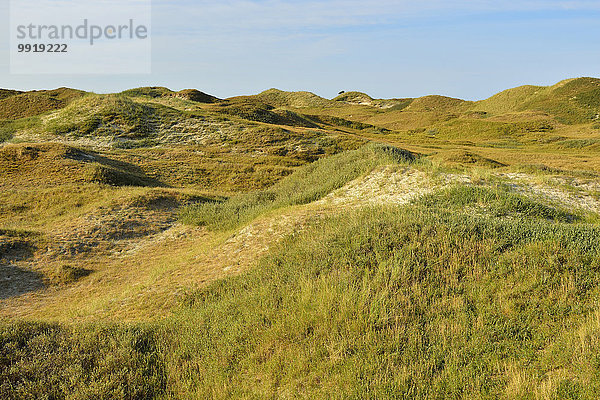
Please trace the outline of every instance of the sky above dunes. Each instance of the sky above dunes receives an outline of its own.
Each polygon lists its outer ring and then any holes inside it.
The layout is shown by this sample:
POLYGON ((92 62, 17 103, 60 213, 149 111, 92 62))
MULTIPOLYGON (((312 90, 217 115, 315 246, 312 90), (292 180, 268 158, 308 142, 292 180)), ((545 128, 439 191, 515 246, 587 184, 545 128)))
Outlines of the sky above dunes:
MULTIPOLYGON (((111 92, 139 86, 166 86, 173 89, 196 88, 221 97, 256 93, 272 87, 288 90, 306 90, 331 98, 341 90, 359 90, 378 98, 409 97, 438 94, 474 100, 488 97, 501 90, 524 84, 549 85, 566 78, 584 76, 600 76, 600 1, 525 0, 521 1, 454 0, 388 1, 327 0, 323 1, 245 0, 194 1, 188 0, 154 0, 152 10, 152 73, 136 75, 10 75, 8 65, 8 32, 4 30, 0 39, 0 87, 32 89, 68 86, 99 92, 111 92)), ((3 25, 8 26, 8 0, 0 0, 0 13, 3 25)))

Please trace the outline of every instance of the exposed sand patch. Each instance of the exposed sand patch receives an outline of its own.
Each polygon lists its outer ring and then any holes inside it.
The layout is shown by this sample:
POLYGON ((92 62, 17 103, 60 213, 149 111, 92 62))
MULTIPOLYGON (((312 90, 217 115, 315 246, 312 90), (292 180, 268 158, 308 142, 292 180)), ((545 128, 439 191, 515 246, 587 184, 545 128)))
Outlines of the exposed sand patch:
MULTIPOLYGON (((409 167, 400 168, 387 166, 376 170, 366 176, 355 180, 318 201, 315 205, 335 207, 344 206, 353 206, 380 205, 384 204, 397 205, 406 204, 423 195, 431 193, 448 185, 461 184, 488 186, 493 185, 487 180, 476 180, 471 176, 459 174, 442 173, 434 176, 425 172, 409 167)), ((510 186, 514 191, 547 203, 596 213, 600 213, 600 183, 593 180, 584 180, 575 178, 553 177, 547 179, 547 183, 541 183, 539 177, 521 173, 498 173, 490 176, 510 186)))
POLYGON ((426 173, 416 169, 407 167, 400 168, 388 166, 377 169, 368 175, 353 181, 333 192, 314 204, 326 206, 340 206, 344 205, 351 206, 378 205, 384 204, 397 205, 406 204, 422 195, 430 193, 445 185, 456 183, 471 183, 471 178, 465 175, 445 174, 434 179, 426 173))

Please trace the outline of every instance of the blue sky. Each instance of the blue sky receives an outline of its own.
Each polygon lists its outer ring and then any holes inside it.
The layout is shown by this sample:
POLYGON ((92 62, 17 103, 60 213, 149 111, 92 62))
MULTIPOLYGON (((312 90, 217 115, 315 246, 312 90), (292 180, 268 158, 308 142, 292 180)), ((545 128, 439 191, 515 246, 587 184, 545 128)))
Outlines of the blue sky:
MULTIPOLYGON (((520 1, 454 0, 389 1, 327 0, 323 1, 245 0, 194 1, 188 0, 153 0, 153 62, 151 75, 10 75, 8 67, 8 31, 0 35, 0 87, 34 89, 66 86, 99 92, 110 92, 145 85, 167 86, 173 89, 196 88, 221 97, 256 93, 272 87, 288 90, 309 90, 325 97, 333 97, 341 90, 359 90, 376 97, 414 97, 429 94, 439 94, 475 100, 485 98, 503 89, 524 84, 548 85, 569 77, 600 76, 600 1, 524 0, 520 1)), ((4 16, 3 26, 8 26, 8 0, 0 0, 0 15, 4 16)))

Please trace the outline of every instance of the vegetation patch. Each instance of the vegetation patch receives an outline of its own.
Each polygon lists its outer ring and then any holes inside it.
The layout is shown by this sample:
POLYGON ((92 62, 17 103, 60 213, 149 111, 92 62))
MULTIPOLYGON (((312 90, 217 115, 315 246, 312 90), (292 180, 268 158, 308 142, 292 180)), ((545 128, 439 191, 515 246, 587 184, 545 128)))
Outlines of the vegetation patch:
POLYGON ((5 98, 20 94, 23 93, 20 91, 4 89, 0 89, 0 99, 5 99, 5 98))
POLYGON ((93 135, 138 139, 147 137, 157 133, 159 127, 165 124, 174 124, 178 114, 175 110, 155 104, 149 104, 138 103, 123 95, 87 95, 71 104, 48 118, 45 127, 52 133, 58 135, 86 136, 93 135))
POLYGON ((367 145, 360 149, 346 152, 317 161, 300 169, 268 189, 234 196, 222 202, 212 202, 191 206, 184 209, 181 214, 181 219, 184 223, 206 226, 212 229, 226 229, 235 227, 250 220, 267 211, 286 206, 305 204, 319 199, 350 181, 369 172, 378 166, 411 161, 415 159, 414 155, 407 151, 390 146, 380 145, 367 145))
POLYGON ((332 100, 334 101, 354 105, 360 105, 376 107, 389 110, 401 110, 409 106, 414 100, 409 98, 401 99, 375 99, 364 93, 353 91, 349 92, 344 92, 332 100))
MULTIPOLYGON (((600 332, 595 315, 600 279, 599 231, 596 226, 565 224, 538 219, 511 221, 504 218, 439 213, 421 203, 407 208, 380 208, 344 213, 289 239, 261 263, 260 267, 243 276, 223 281, 190 297, 190 309, 181 311, 175 323, 181 327, 181 340, 170 361, 176 370, 192 363, 201 369, 192 375, 176 374, 185 388, 199 397, 303 396, 311 398, 510 398, 543 395, 559 398, 569 390, 582 398, 593 398, 600 388, 595 361, 600 353, 600 347, 591 344, 600 332), (573 334, 590 315, 584 334, 585 340, 573 334), (558 369, 563 372, 557 376, 549 373, 558 369), (581 348, 580 339, 591 345, 581 348)), ((507 198, 499 204, 520 209, 520 205, 507 198)))
POLYGON ((307 115, 307 117, 316 122, 322 124, 332 125, 333 126, 349 128, 363 131, 367 131, 371 133, 390 133, 391 131, 387 129, 364 123, 354 121, 350 121, 345 119, 331 116, 319 115, 307 115))
POLYGON ((69 327, 56 325, 35 323, 17 323, 9 325, 0 325, 0 397, 7 400, 28 398, 49 399, 88 398, 133 399, 144 399, 157 398, 165 394, 166 380, 164 367, 159 353, 157 336, 150 329, 141 327, 90 326, 84 327, 69 327))
POLYGON ((82 96, 84 92, 65 88, 48 91, 34 91, 11 95, 0 99, 0 120, 13 120, 30 117, 42 114, 46 112, 63 108, 72 101, 77 98, 82 96))
MULTIPOLYGON (((259 101, 270 105, 274 107, 289 107, 298 108, 321 107, 326 107, 331 105, 331 101, 323 98, 312 93, 304 91, 296 92, 288 92, 275 89, 269 89, 255 96, 259 101)), ((243 99, 249 97, 239 97, 238 99, 243 99)))
POLYGON ((0 262, 7 262, 24 259, 31 257, 40 244, 40 239, 39 235, 33 232, 10 229, 0 229, 0 262))
POLYGON ((434 111, 438 112, 443 111, 447 112, 452 111, 457 111, 465 108, 465 107, 471 103, 464 100, 443 96, 434 95, 430 96, 426 96, 415 99, 407 108, 407 110, 418 112, 429 112, 434 111))
POLYGON ((432 158, 450 164, 456 164, 466 166, 478 166, 490 168, 497 168, 506 166, 506 165, 494 160, 478 155, 478 154, 463 150, 456 150, 442 153, 438 156, 432 158))
POLYGON ((0 120, 0 143, 7 141, 13 138, 16 133, 24 131, 30 131, 41 127, 41 119, 38 117, 30 117, 14 120, 0 120))
POLYGON ((65 105, 58 100, 48 96, 31 93, 24 93, 24 94, 13 96, 0 100, 0 119, 6 119, 11 120, 23 118, 41 114, 45 112, 61 108, 65 105))
POLYGON ((71 265, 62 264, 57 266, 53 273, 46 278, 53 284, 57 284, 64 285, 76 282, 76 281, 89 275, 94 271, 84 268, 71 266, 71 265))
POLYGON ((142 87, 138 88, 131 89, 121 92, 121 94, 130 97, 145 97, 154 98, 167 97, 171 96, 174 92, 168 88, 162 87, 142 87))
POLYGON ((319 127, 315 123, 294 112, 286 110, 277 110, 272 106, 264 103, 250 102, 230 102, 219 103, 213 110, 224 114, 238 117, 246 120, 278 125, 299 126, 313 128, 319 127))
POLYGON ((61 184, 80 182, 93 182, 118 186, 158 186, 163 185, 154 179, 148 177, 136 166, 108 158, 96 153, 83 151, 73 147, 59 144, 49 143, 45 144, 24 144, 10 145, 0 148, 0 163, 3 173, 0 177, 0 185, 9 186, 57 186, 61 184))
POLYGON ((498 114, 521 111, 538 111, 546 113, 554 117, 557 121, 567 124, 589 123, 597 118, 600 101, 600 80, 595 78, 579 78, 563 81, 550 87, 530 86, 524 86, 502 92, 486 100, 476 103, 475 109, 498 114))
MULTIPOLYGON (((555 143, 558 147, 566 149, 580 149, 600 144, 600 139, 571 139, 569 140, 565 140, 555 143)), ((597 147, 599 146, 594 146, 597 147)))
POLYGON ((504 218, 509 217, 514 218, 537 219, 558 222, 571 222, 581 220, 580 216, 565 210, 547 205, 522 195, 512 192, 507 188, 502 186, 490 188, 476 186, 456 185, 432 194, 426 195, 414 203, 436 209, 440 212, 460 212, 471 206, 470 210, 475 213, 482 212, 498 218, 504 218))
POLYGON ((27 92, 10 96, 0 99, 0 120, 6 119, 11 120, 26 118, 42 114, 49 111, 61 109, 74 99, 83 95, 82 91, 63 88, 54 90, 27 92))
POLYGON ((221 101, 218 98, 195 89, 184 89, 174 94, 173 97, 175 97, 199 103, 213 103, 221 101))
POLYGON ((164 87, 143 87, 132 89, 121 92, 122 95, 130 97, 139 97, 152 99, 165 98, 169 98, 173 97, 200 103, 214 103, 220 101, 219 99, 195 89, 186 89, 176 92, 164 87))
POLYGON ((110 165, 105 165, 98 163, 90 163, 85 166, 82 175, 83 180, 87 182, 106 184, 116 186, 159 186, 160 183, 150 178, 132 173, 128 171, 120 169, 110 165))

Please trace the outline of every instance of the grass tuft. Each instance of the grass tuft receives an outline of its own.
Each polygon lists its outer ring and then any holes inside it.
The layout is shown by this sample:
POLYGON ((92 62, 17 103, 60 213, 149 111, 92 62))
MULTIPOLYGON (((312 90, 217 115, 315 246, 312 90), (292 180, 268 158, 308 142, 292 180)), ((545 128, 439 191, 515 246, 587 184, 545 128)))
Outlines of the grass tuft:
POLYGON ((80 279, 90 275, 93 271, 83 268, 78 267, 74 267, 70 265, 59 265, 51 276, 48 277, 52 284, 60 284, 64 285, 76 282, 80 279))

